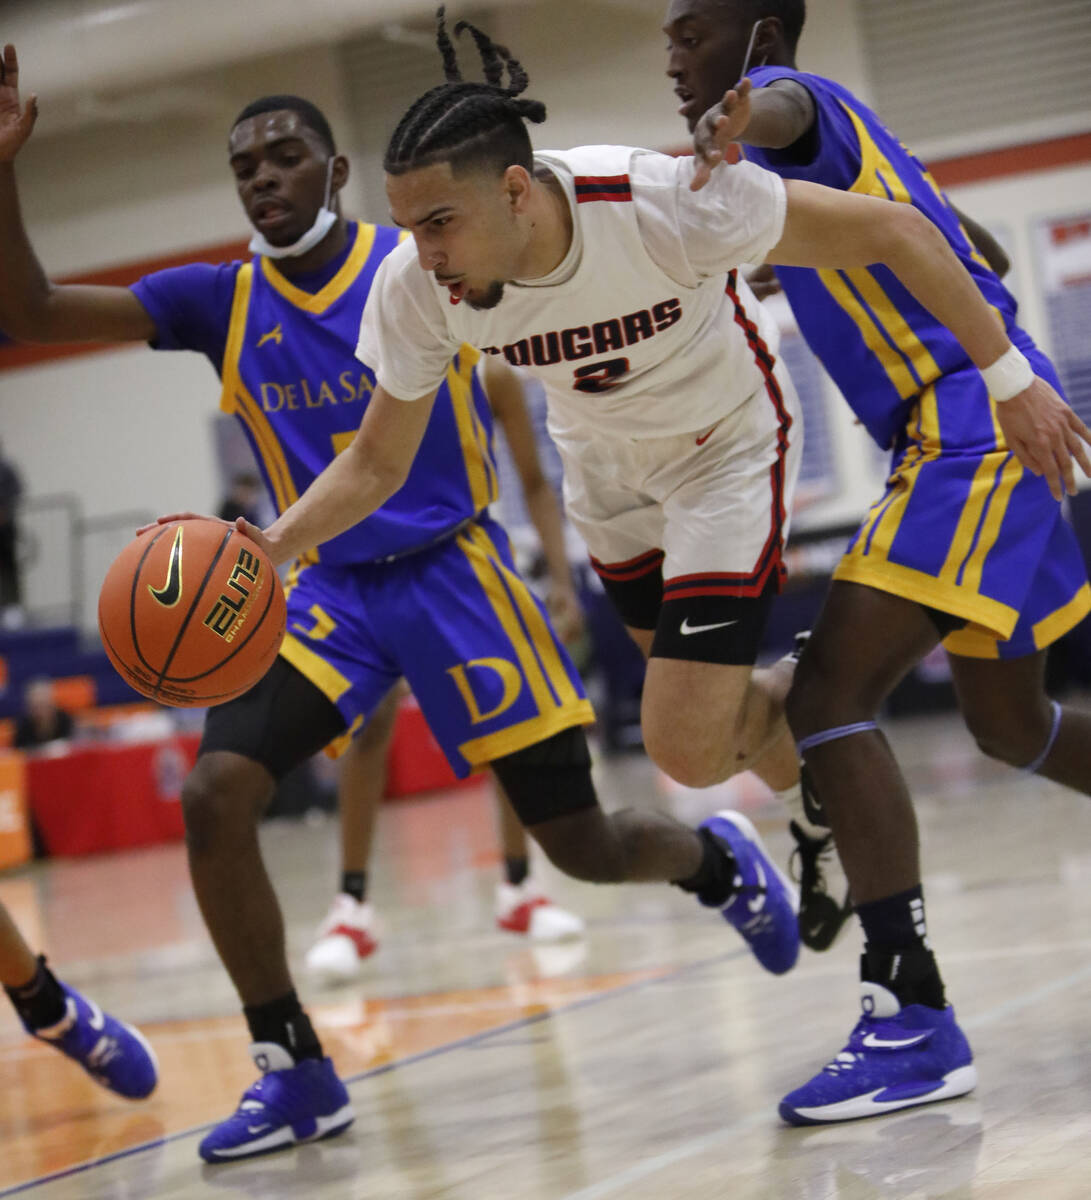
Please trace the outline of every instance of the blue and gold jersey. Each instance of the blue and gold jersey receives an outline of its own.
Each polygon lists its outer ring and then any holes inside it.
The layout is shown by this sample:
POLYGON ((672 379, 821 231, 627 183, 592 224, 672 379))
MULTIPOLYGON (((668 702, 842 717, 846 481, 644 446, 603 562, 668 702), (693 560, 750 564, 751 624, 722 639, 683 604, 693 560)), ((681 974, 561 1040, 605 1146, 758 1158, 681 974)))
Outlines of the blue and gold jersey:
MULTIPOLYGON (((321 276, 290 282, 270 259, 261 256, 250 263, 180 268, 146 277, 133 290, 157 323, 159 347, 202 350, 219 369, 222 381, 221 409, 236 416, 245 430, 279 512, 290 506, 354 436, 375 386, 374 374, 354 357, 359 321, 378 264, 399 242, 397 229, 362 224, 351 227, 348 250, 321 276)), ((449 368, 410 474, 404 486, 372 516, 318 548, 317 560, 334 566, 381 560, 426 547, 487 507, 497 496, 497 477, 492 455, 492 419, 475 367, 478 352, 464 346, 449 368)))
MULTIPOLYGON (((957 339, 910 294, 886 267, 877 266, 848 270, 777 267, 777 273, 803 335, 879 446, 889 449, 904 430, 912 407, 922 393, 942 376, 973 367, 957 339)), ((786 178, 805 180, 844 190, 912 204, 938 226, 1008 330, 1009 336, 1026 350, 1031 339, 1015 327, 1017 303, 972 244, 955 212, 923 164, 849 90, 823 77, 780 67, 761 67, 749 73, 757 88, 788 78, 807 88, 815 102, 816 120, 813 158, 802 163, 784 151, 746 146, 745 157, 786 178)))

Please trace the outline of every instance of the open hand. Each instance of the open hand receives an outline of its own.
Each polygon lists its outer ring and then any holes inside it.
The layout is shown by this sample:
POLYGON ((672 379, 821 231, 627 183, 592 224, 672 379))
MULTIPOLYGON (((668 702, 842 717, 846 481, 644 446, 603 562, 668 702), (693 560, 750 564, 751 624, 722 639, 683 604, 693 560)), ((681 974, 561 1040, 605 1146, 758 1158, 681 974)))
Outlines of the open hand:
POLYGON ((1091 431, 1046 381, 1036 377, 1028 388, 1010 400, 995 405, 997 419, 1009 447, 1027 469, 1037 476, 1044 476, 1054 498, 1060 502, 1064 493, 1072 495, 1076 493, 1073 460, 1078 462, 1085 475, 1091 476, 1091 460, 1086 447, 1091 443, 1091 431))
POLYGON ((233 529, 254 541, 272 561, 276 563, 274 548, 262 529, 241 517, 231 521, 190 511, 162 515, 154 522, 136 529, 136 537, 164 525, 187 520, 198 520, 215 522, 227 528, 233 529))
POLYGON ((751 113, 750 96, 752 85, 749 78, 744 78, 733 88, 728 90, 720 103, 711 107, 699 120, 694 130, 694 149, 696 160, 696 171, 689 187, 695 191, 705 186, 714 168, 724 161, 728 146, 739 138, 749 124, 751 113))
POLYGON ((0 57, 0 162, 11 162, 32 133, 37 116, 37 97, 32 94, 27 100, 25 106, 21 107, 18 88, 18 61, 14 45, 6 44, 0 57))

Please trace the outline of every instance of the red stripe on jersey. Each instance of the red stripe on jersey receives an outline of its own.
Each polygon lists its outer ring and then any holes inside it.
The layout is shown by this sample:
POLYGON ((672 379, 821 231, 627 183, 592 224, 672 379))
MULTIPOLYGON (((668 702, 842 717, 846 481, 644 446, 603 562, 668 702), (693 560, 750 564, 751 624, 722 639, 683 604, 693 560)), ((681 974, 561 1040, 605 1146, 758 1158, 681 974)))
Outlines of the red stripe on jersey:
POLYGON ((630 202, 632 198, 630 179, 627 174, 612 176, 574 176, 577 203, 596 201, 619 202, 630 202))
POLYGON ((591 556, 590 562, 593 568, 600 577, 620 582, 629 581, 651 573, 660 567, 664 558, 664 550, 655 549, 621 562, 605 564, 591 556))

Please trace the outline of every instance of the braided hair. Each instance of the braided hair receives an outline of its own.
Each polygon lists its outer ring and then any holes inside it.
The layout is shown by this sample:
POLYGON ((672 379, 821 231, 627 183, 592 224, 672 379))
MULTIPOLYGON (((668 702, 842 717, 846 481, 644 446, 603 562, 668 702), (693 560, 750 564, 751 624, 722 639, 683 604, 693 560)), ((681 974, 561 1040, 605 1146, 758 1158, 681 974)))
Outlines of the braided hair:
POLYGON ((384 170, 393 176, 446 160, 455 172, 473 167, 488 166, 502 173, 510 165, 522 165, 528 172, 533 170, 533 151, 524 121, 543 122, 547 112, 542 102, 518 98, 528 85, 528 74, 507 48, 493 42, 484 32, 464 20, 454 26, 455 37, 466 31, 471 34, 481 57, 486 82, 463 81, 454 46, 445 26, 445 7, 437 10, 437 43, 443 62, 446 82, 427 91, 410 106, 393 133, 384 156, 384 170), (508 83, 502 82, 506 70, 508 83))

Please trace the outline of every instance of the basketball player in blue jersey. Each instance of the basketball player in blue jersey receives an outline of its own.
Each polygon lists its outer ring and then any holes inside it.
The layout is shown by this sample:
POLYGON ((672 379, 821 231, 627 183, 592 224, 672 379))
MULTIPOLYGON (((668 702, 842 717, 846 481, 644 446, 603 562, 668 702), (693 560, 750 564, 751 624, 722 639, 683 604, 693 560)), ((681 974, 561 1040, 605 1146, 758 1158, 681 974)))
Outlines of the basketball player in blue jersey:
POLYGON ((1018 390, 1034 373, 1062 391, 1053 366, 1018 324, 1015 301, 969 235, 971 230, 920 163, 860 100, 834 81, 797 70, 794 57, 804 18, 804 0, 672 0, 664 26, 670 42, 668 70, 707 170, 716 166, 731 141, 743 142, 745 157, 785 177, 910 204, 930 219, 969 271, 1015 348, 983 379, 954 339, 882 266, 846 271, 777 268, 778 275, 803 334, 875 441, 894 454, 885 493, 873 505, 837 568, 823 611, 799 663, 788 701, 789 721, 828 817, 867 942, 861 965, 864 1014, 846 1047, 821 1073, 785 1098, 779 1111, 789 1123, 809 1124, 863 1117, 966 1093, 976 1082, 971 1052, 948 1004, 926 931, 915 815, 903 778, 874 720, 883 701, 904 674, 939 642, 945 647, 965 720, 980 748, 989 756, 1091 795, 1091 716, 1050 701, 1044 690, 1045 649, 1091 610, 1085 566, 1072 531, 1061 515, 1058 488, 1024 467, 1008 416, 1018 390))
MULTIPOLYGON (((265 678, 241 699, 210 710, 198 760, 182 791, 191 873, 202 915, 242 1001, 261 1077, 244 1095, 237 1112, 205 1135, 199 1153, 210 1162, 231 1161, 340 1133, 353 1121, 349 1098, 296 996, 286 960, 282 916, 260 854, 256 827, 280 776, 328 743, 355 734, 398 677, 406 677, 456 772, 489 763, 524 825, 563 871, 590 882, 675 881, 737 928, 766 970, 786 972, 799 954, 794 898, 745 817, 726 813, 698 832, 653 811, 601 812, 594 789, 583 726, 593 717, 578 676, 539 605, 515 571, 507 537, 485 510, 496 494, 488 406, 476 370, 478 353, 466 346, 450 358, 415 461, 367 520, 305 546, 288 577, 288 632, 280 658, 265 678)), ((376 270, 399 242, 398 230, 347 222, 336 200, 349 172, 323 115, 305 100, 277 95, 248 105, 231 128, 228 150, 239 196, 254 231, 254 262, 183 267, 150 275, 131 288, 62 286, 49 282, 27 238, 20 213, 13 160, 33 129, 36 99, 19 104, 16 51, 7 46, 0 71, 0 329, 27 342, 149 341, 161 349, 196 349, 213 361, 223 380, 222 406, 241 420, 280 510, 291 510, 316 475, 340 460, 374 401, 375 376, 354 357, 360 317, 376 270)))

